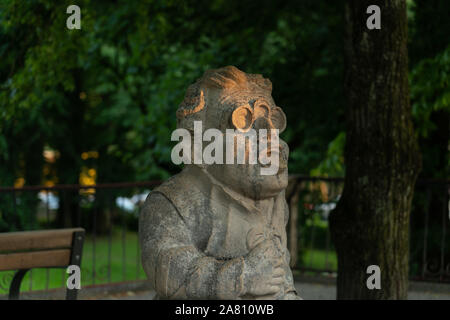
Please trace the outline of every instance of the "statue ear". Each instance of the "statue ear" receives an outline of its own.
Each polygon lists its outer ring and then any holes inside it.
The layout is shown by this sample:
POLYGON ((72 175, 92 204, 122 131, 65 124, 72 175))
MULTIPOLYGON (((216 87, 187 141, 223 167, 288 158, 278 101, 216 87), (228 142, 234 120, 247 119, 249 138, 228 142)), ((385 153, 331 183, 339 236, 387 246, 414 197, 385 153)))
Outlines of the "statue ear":
POLYGON ((203 90, 197 87, 190 86, 187 91, 185 98, 176 113, 177 119, 177 127, 186 129, 192 131, 194 130, 194 121, 203 121, 204 115, 205 99, 203 90))

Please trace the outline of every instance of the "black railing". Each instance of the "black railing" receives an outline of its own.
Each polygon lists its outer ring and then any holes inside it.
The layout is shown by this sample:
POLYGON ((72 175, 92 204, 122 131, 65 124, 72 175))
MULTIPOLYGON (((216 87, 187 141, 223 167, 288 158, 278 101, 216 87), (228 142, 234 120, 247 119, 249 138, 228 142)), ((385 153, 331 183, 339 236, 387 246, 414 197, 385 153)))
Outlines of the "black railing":
MULTIPOLYGON (((290 208, 290 222, 296 221, 296 230, 292 225, 288 225, 288 239, 294 231, 297 235, 288 241, 291 252, 291 265, 293 269, 301 273, 307 273, 335 275, 337 271, 337 260, 335 251, 331 242, 328 224, 328 215, 335 206, 342 192, 344 185, 344 178, 311 177, 292 174, 286 195, 290 208)), ((450 237, 449 233, 450 207, 449 197, 450 191, 450 181, 437 179, 419 179, 416 184, 410 219, 410 278, 414 280, 427 281, 450 282, 450 237)))
MULTIPOLYGON (((101 184, 90 186, 73 185, 41 186, 25 186, 21 188, 0 187, 0 232, 61 228, 66 227, 83 227, 87 231, 82 260, 82 282, 84 286, 143 279, 145 278, 140 261, 139 244, 137 235, 139 208, 152 188, 160 184, 160 180, 147 182, 101 184)), ((39 269, 30 272, 23 281, 22 291, 43 290, 65 287, 67 277, 65 270, 39 269)), ((0 272, 0 294, 6 293, 13 275, 13 271, 0 272)))
MULTIPOLYGON (((87 232, 82 261, 82 282, 85 286, 146 279, 141 266, 138 236, 138 218, 140 206, 151 189, 160 184, 160 180, 146 182, 99 184, 94 186, 60 185, 50 187, 42 186, 25 186, 21 188, 0 187, 0 232, 44 229, 68 227, 84 227, 87 232)), ((328 229, 328 216, 341 195, 344 182, 343 178, 323 178, 292 175, 287 192, 287 200, 291 209, 291 216, 288 231, 289 245, 294 270, 304 273, 316 273, 335 274, 337 270, 337 260, 328 229)), ((450 181, 422 180, 417 183, 411 216, 410 239, 410 274, 412 279, 450 282, 449 207, 449 191, 450 181)), ((60 270, 38 270, 31 272, 23 282, 22 291, 28 291, 65 287, 66 273, 60 270)), ((0 272, 0 294, 6 293, 14 272, 0 272)))

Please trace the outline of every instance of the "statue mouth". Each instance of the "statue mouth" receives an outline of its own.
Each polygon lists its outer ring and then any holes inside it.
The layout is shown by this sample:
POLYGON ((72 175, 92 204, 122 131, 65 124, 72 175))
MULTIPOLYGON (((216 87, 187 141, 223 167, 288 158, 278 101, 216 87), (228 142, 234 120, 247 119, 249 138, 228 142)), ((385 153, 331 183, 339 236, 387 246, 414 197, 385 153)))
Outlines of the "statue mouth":
POLYGON ((275 165, 278 166, 279 170, 278 172, 285 171, 283 170, 287 168, 287 158, 284 153, 281 146, 280 145, 279 150, 272 150, 269 148, 264 149, 260 153, 260 157, 258 161, 259 166, 263 168, 268 168, 275 165), (272 163, 273 158, 275 158, 275 160, 279 163, 272 163), (261 161, 263 159, 264 163, 261 161))

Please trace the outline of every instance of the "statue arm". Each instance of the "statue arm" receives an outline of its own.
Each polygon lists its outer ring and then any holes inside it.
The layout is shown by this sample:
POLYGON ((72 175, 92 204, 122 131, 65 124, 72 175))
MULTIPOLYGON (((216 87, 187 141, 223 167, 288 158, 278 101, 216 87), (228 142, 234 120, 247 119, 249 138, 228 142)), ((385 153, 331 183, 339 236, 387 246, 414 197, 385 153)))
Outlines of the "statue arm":
POLYGON ((286 247, 284 250, 284 257, 286 262, 285 265, 285 279, 284 296, 283 300, 293 300, 302 299, 298 295, 295 288, 294 283, 293 275, 289 264, 290 262, 290 256, 289 252, 286 247))
POLYGON ((191 233, 178 211, 166 197, 159 193, 155 193, 148 196, 140 215, 139 232, 144 270, 160 298, 167 299, 238 299, 243 293, 243 281, 242 276, 244 264, 243 257, 224 261, 207 256, 196 248, 193 242, 191 233))
POLYGON ((294 281, 292 272, 290 266, 290 254, 287 248, 287 238, 286 229, 289 217, 289 209, 286 202, 284 202, 284 223, 283 228, 281 231, 282 236, 281 239, 281 246, 283 251, 283 255, 285 262, 285 282, 284 295, 283 299, 288 300, 297 300, 302 298, 297 294, 294 284, 294 281))

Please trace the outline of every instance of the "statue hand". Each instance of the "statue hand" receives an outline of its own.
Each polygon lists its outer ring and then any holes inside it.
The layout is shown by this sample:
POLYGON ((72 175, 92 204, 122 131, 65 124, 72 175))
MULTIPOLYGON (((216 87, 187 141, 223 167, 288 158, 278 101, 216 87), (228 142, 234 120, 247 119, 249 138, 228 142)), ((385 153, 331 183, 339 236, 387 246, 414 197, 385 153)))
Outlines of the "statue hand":
POLYGON ((273 240, 274 239, 266 239, 258 244, 244 259, 244 286, 246 295, 257 296, 274 295, 281 291, 283 287, 285 273, 283 264, 284 262, 277 249, 273 240))

